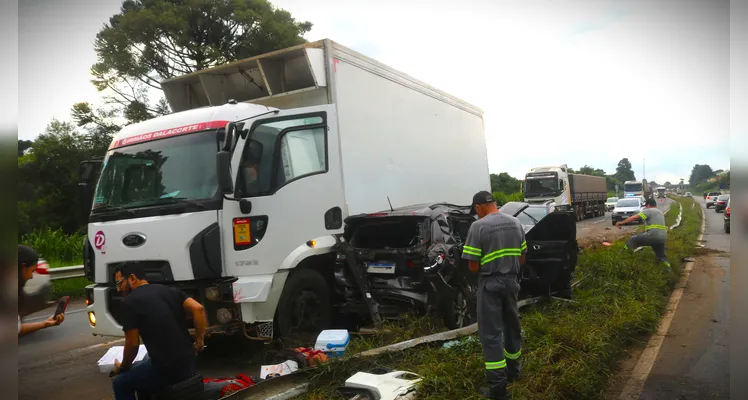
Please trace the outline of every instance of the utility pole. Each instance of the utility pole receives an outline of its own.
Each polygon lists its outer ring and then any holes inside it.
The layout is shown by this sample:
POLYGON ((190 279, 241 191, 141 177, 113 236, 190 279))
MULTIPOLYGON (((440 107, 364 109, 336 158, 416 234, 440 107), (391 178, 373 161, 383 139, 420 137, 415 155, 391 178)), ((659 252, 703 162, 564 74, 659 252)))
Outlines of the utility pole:
POLYGON ((644 180, 646 176, 645 173, 645 159, 643 159, 643 166, 642 181, 644 180))

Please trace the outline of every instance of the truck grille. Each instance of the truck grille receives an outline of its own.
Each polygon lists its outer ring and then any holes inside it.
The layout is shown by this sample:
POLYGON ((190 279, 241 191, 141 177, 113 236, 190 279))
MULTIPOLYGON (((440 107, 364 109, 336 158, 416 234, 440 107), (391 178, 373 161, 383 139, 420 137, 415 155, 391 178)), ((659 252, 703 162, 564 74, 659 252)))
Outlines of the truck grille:
MULTIPOLYGON (((142 265, 146 275, 145 279, 151 283, 168 283, 174 281, 172 270, 168 261, 162 260, 146 260, 148 261, 137 260, 142 265)), ((116 268, 122 265, 124 262, 107 264, 107 282, 113 285, 115 281, 114 277, 116 268)))

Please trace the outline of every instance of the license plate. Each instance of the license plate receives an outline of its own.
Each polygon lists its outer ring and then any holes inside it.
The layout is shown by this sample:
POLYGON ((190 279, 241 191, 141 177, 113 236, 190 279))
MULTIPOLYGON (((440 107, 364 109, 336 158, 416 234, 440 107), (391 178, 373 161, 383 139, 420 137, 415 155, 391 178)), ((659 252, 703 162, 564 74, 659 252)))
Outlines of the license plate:
POLYGON ((387 262, 368 262, 367 265, 367 273, 382 274, 395 274, 395 263, 387 262))

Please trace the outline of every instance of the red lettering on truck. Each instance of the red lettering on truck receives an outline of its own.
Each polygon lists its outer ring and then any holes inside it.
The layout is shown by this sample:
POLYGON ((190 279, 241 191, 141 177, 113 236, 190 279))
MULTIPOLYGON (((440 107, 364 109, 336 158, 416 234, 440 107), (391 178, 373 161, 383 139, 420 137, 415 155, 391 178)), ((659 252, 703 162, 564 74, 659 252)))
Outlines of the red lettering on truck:
POLYGON ((111 149, 117 148, 159 139, 213 129, 217 129, 225 126, 230 121, 208 121, 162 130, 142 134, 113 141, 108 149, 111 149))

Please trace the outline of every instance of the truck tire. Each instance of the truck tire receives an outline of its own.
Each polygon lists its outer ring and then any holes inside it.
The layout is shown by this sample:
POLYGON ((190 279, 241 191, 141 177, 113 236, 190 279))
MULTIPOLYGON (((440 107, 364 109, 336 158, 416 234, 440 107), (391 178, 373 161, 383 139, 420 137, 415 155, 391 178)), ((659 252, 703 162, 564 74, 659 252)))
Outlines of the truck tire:
POLYGON ((292 335, 305 335, 310 334, 317 335, 321 330, 330 328, 331 318, 330 289, 325 279, 316 271, 309 269, 301 269, 291 273, 285 284, 276 312, 277 333, 282 337, 288 337, 292 335))

